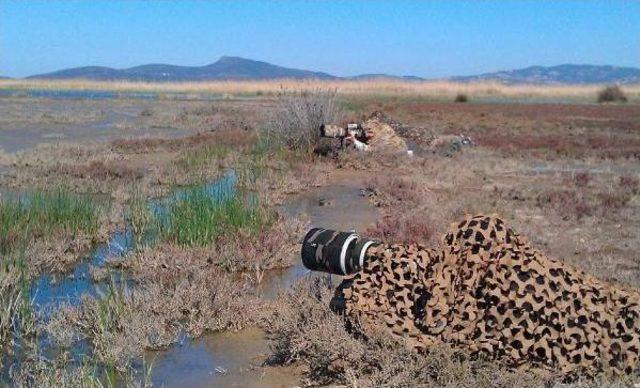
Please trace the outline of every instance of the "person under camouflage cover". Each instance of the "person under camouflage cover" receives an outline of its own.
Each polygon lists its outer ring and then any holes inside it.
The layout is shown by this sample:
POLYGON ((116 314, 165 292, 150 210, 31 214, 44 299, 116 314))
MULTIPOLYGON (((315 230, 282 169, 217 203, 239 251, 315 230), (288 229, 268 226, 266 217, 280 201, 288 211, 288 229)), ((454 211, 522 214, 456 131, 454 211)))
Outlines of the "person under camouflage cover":
POLYGON ((640 292, 599 280, 567 264, 548 257, 511 229, 497 216, 477 215, 454 225, 444 237, 442 248, 429 249, 421 245, 382 244, 369 249, 363 270, 350 277, 345 278, 336 292, 332 306, 344 314, 349 327, 365 335, 370 330, 384 330, 416 349, 423 350, 436 343, 445 342, 464 348, 477 355, 481 353, 515 368, 539 367, 569 373, 594 374, 605 369, 618 373, 631 373, 638 368, 640 343, 640 292))

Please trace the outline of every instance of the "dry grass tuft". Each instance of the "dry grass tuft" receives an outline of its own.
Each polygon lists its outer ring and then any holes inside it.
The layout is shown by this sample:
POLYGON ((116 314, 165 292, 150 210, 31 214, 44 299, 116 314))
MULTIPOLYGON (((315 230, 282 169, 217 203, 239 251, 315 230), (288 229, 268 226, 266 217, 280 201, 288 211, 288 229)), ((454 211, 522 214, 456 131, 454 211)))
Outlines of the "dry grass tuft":
POLYGON ((163 149, 171 151, 182 151, 200 147, 213 146, 222 146, 235 147, 239 149, 243 149, 249 147, 254 144, 256 139, 255 134, 251 131, 236 129, 210 132, 204 132, 193 135, 177 138, 161 138, 157 137, 113 140, 112 144, 116 150, 131 153, 150 153, 163 149))
POLYGON ((139 167, 129 165, 126 161, 120 160, 103 161, 101 160, 94 160, 84 165, 77 165, 59 164, 51 168, 47 173, 49 174, 67 176, 75 178, 86 179, 106 180, 113 179, 122 180, 126 182, 130 182, 140 179, 145 175, 145 171, 139 167))

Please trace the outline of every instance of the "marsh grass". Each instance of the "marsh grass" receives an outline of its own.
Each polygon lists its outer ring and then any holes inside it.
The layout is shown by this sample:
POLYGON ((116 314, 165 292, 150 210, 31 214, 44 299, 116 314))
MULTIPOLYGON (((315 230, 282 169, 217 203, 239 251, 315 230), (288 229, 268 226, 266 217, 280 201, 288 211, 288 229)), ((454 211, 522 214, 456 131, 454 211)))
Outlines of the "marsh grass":
POLYGON ((146 197, 142 190, 137 185, 130 188, 128 221, 133 230, 135 247, 141 247, 145 241, 147 235, 152 228, 154 217, 149 205, 146 197))
POLYGON ((90 235, 96 233, 98 229, 98 217, 99 209, 97 204, 88 197, 75 196, 62 189, 58 189, 52 192, 44 192, 34 191, 27 194, 15 201, 0 201, 0 254, 7 254, 13 251, 17 246, 25 246, 37 239, 45 239, 50 238, 61 232, 65 232, 70 234, 83 233, 90 235))
POLYGON ((126 326, 123 320, 130 315, 129 311, 131 304, 128 300, 131 296, 126 288, 122 286, 118 286, 112 276, 107 290, 102 297, 95 299, 94 308, 85 310, 86 312, 95 314, 92 318, 91 332, 89 333, 95 352, 99 355, 105 367, 105 375, 108 381, 114 381, 116 377, 116 372, 126 370, 126 366, 122 362, 123 359, 110 350, 112 344, 110 340, 115 333, 122 332, 126 326))
POLYGON ((20 365, 18 369, 12 371, 12 386, 21 387, 78 387, 97 388, 126 386, 127 387, 151 387, 151 372, 154 364, 146 362, 143 357, 142 364, 142 369, 128 368, 126 372, 116 374, 111 371, 98 360, 93 357, 85 357, 79 362, 73 360, 73 356, 67 351, 63 351, 53 358, 48 358, 41 355, 35 354, 20 365))
POLYGON ((179 159, 175 162, 177 166, 186 171, 197 169, 225 158, 230 153, 230 149, 228 146, 220 144, 208 144, 200 148, 188 151, 179 159))
POLYGON ((271 218, 266 210, 258 204, 257 200, 245 200, 234 190, 230 188, 218 195, 213 195, 205 188, 198 187, 190 189, 174 202, 170 204, 165 215, 157 218, 159 234, 162 240, 174 242, 182 246, 205 246, 215 242, 218 237, 232 235, 240 231, 251 235, 257 233, 269 224, 271 218))
POLYGON ((28 348, 35 344, 31 341, 35 338, 36 330, 36 317, 33 302, 30 298, 31 292, 31 283, 27 265, 25 264, 24 251, 2 256, 0 272, 0 367, 4 366, 5 358, 9 358, 19 348, 28 348))

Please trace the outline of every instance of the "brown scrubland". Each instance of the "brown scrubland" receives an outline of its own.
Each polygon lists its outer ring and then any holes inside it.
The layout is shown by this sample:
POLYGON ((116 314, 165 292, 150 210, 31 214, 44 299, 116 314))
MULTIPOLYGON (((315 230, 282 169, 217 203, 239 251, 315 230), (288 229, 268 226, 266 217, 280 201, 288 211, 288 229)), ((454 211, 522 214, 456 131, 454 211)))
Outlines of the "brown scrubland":
POLYGON ((193 93, 261 94, 251 100, 230 98, 210 101, 163 98, 154 101, 126 99, 69 102, 66 109, 56 100, 9 97, 0 99, 3 128, 11 133, 11 151, 0 152, 0 228, 16 237, 0 240, 4 272, 0 278, 2 365, 14 385, 34 386, 51 385, 151 384, 148 350, 167 349, 184 335, 192 338, 258 326, 270 342, 269 354, 263 355, 259 370, 290 369, 300 384, 359 386, 547 386, 567 382, 576 386, 625 385, 638 383, 638 376, 611 376, 606 370, 594 379, 546 372, 512 370, 490 360, 476 359, 444 345, 419 355, 383 336, 360 338, 346 330, 341 317, 331 312, 328 304, 337 282, 321 277, 303 277, 274 299, 259 291, 269 275, 298 264, 299 242, 309 224, 308 217, 284 212, 288 203, 301 195, 351 179, 362 183, 362 200, 379 210, 380 218, 360 233, 385 241, 403 243, 421 242, 435 245, 452 222, 472 213, 497 213, 545 252, 608 281, 640 288, 640 108, 637 87, 623 87, 629 99, 625 104, 507 102, 511 99, 566 99, 570 102, 595 101, 599 87, 552 87, 376 82, 252 82, 185 84, 106 84, 84 81, 0 81, 0 88, 98 89, 193 93), (300 111, 300 98, 311 98, 321 106, 314 117, 342 123, 382 112, 414 151, 414 156, 346 150, 336 155, 320 156, 313 153, 314 138, 295 141, 297 121, 284 122, 283 112, 300 111), (67 272, 97 245, 128 225, 135 231, 136 244, 123 258, 109 258, 104 266, 93 265, 91 277, 105 285, 98 296, 85 295, 80 303, 42 313, 22 294, 8 290, 29 289, 41 273, 67 272), (49 229, 26 228, 24 223, 10 223, 3 214, 19 217, 28 210, 15 208, 14 195, 61 190, 72 198, 91 197, 87 210, 97 226, 52 221, 49 229), (197 188, 221 177, 233 169, 240 194, 221 204, 199 196, 197 188), (188 190, 168 208, 169 222, 147 205, 166 198, 178 190, 188 190), (100 139, 74 135, 91 129, 112 114, 100 139), (449 147, 453 135, 467 135, 474 145, 458 148, 449 147), (56 355, 44 354, 37 349, 43 337, 56 345, 56 355), (40 135, 38 145, 18 133, 61 133, 59 138, 40 135), (72 361, 77 344, 89 349, 84 363, 72 361), (203 209, 221 220, 213 223, 196 215, 203 209), (467 103, 453 103, 459 92, 469 98, 467 103), (499 103, 476 100, 496 96, 504 100, 499 103), (287 89, 287 99, 277 97, 287 89))

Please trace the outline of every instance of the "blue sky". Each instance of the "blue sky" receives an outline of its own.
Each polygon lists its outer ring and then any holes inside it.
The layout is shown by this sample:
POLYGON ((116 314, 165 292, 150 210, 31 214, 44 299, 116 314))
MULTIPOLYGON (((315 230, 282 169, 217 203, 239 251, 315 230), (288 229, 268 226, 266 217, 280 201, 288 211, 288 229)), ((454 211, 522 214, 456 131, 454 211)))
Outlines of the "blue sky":
POLYGON ((640 67, 640 1, 619 2, 483 1, 474 2, 352 1, 221 1, 215 2, 193 1, 20 1, 0 0, 0 74, 17 77, 83 65, 101 65, 119 68, 148 63, 165 63, 185 65, 205 65, 225 54, 263 60, 280 65, 328 72, 337 75, 372 73, 442 77, 524 67, 535 64, 548 65, 567 63, 609 64, 640 67))

